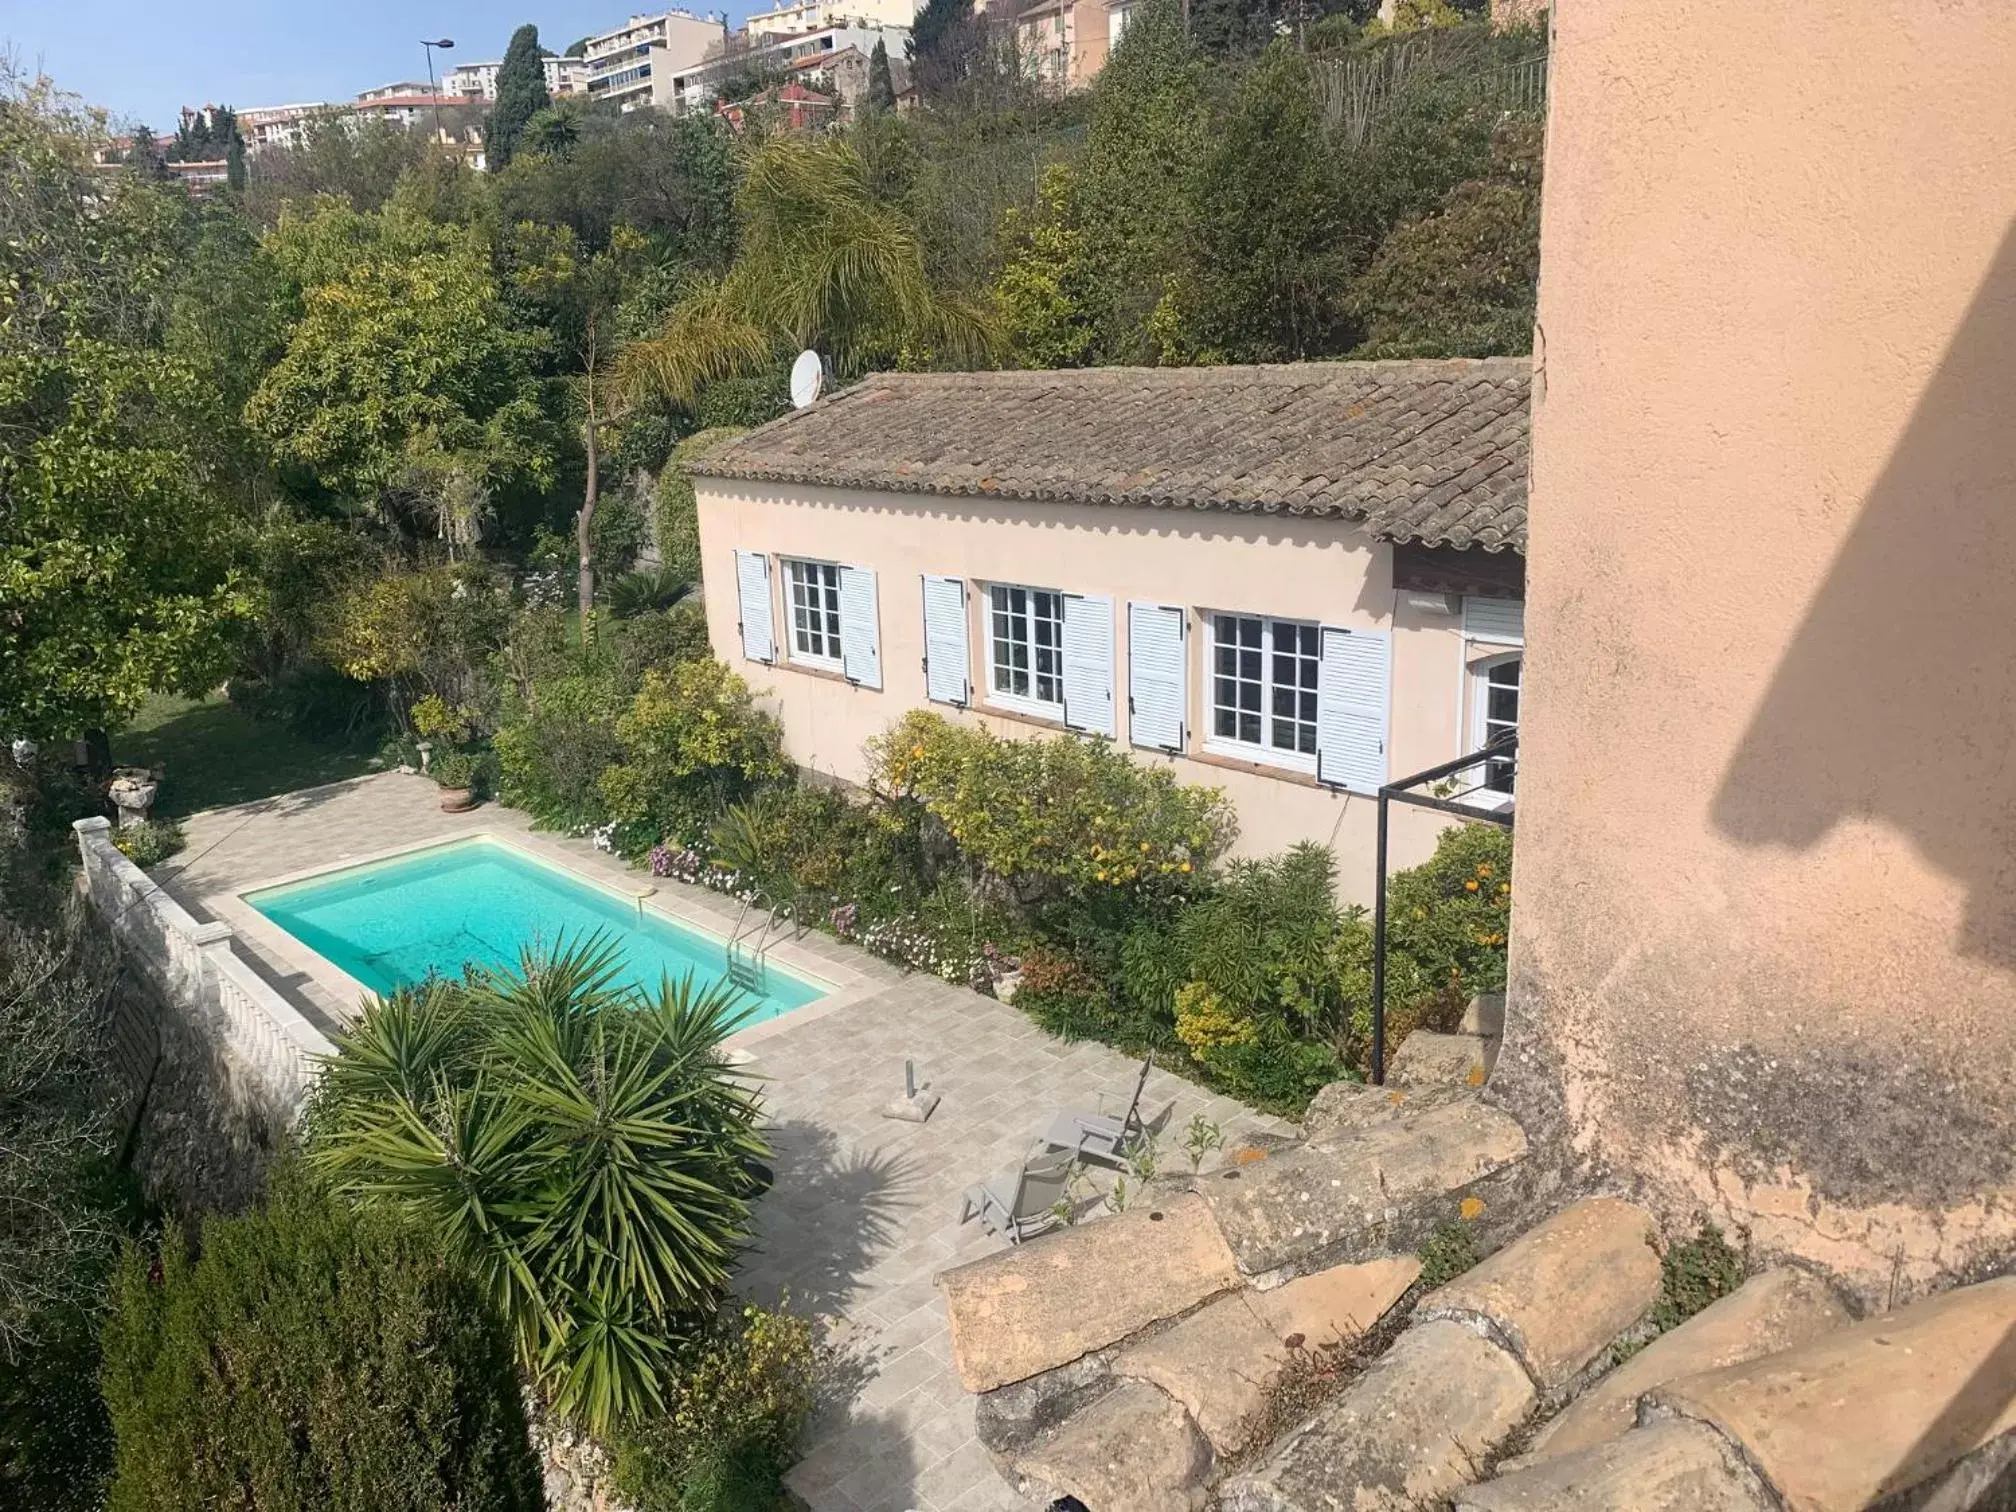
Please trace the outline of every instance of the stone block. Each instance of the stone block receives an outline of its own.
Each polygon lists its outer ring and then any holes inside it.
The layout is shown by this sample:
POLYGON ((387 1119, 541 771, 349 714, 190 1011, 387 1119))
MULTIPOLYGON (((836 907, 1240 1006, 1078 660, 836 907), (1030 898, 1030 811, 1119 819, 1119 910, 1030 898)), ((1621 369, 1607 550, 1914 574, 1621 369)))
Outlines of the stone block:
POLYGON ((1662 1277, 1652 1216, 1634 1205, 1612 1197, 1587 1198, 1551 1217, 1452 1282, 1421 1300, 1419 1316, 1482 1320, 1515 1353, 1544 1392, 1565 1388, 1602 1350, 1649 1309, 1659 1293, 1662 1277))
POLYGON ((1201 1512, 1207 1499, 1203 1484, 1212 1462, 1209 1447, 1182 1407, 1157 1388, 1142 1382, 1126 1382, 1071 1419, 1051 1440, 1016 1460, 1015 1471, 1023 1479, 1074 1497, 1098 1512, 1201 1512))
POLYGON ((1707 1421, 1736 1443, 1788 1505, 1804 1512, 1856 1512, 1938 1480, 1971 1457, 1992 1453, 1993 1441, 2016 1431, 2016 1275, 1965 1287, 1820 1336, 1790 1350, 1666 1384, 1648 1398, 1653 1411, 1707 1421))
POLYGON ((1393 1058, 1388 1077, 1389 1082, 1402 1088, 1424 1088, 1440 1086, 1483 1087, 1497 1058, 1499 1040, 1475 1034, 1448 1034, 1416 1029, 1403 1040, 1393 1058))
POLYGON ((1506 1007, 1506 993, 1502 992, 1476 994, 1470 1001, 1458 1026, 1458 1032, 1496 1038, 1502 1037, 1506 1007))
POLYGON ((1182 1195, 1173 1201, 1070 1227, 940 1274, 938 1281, 946 1296, 954 1366, 968 1391, 981 1392, 1027 1378, 1114 1343, 1238 1285, 1236 1264, 1204 1200, 1182 1195))
POLYGON ((1026 1379, 990 1390, 977 1399, 975 1414, 975 1435, 990 1452, 1011 1461, 1073 1414, 1112 1388, 1115 1383, 1108 1352, 1100 1351, 1026 1379))
POLYGON ((1529 1451, 1529 1462, 1568 1453, 1623 1435, 1636 1423, 1638 1398, 1668 1381, 1751 1360, 1797 1345, 1852 1321, 1846 1310, 1825 1282, 1800 1270, 1780 1269, 1761 1274, 1659 1338, 1589 1388, 1548 1425, 1529 1451))
POLYGON ((1304 1141, 1315 1141, 1347 1135, 1375 1123, 1394 1121, 1404 1114, 1411 1117, 1431 1107, 1465 1099, 1468 1089, 1454 1088, 1416 1089, 1395 1085, 1377 1086, 1355 1081, 1339 1081, 1320 1089, 1305 1113, 1301 1127, 1304 1141))
POLYGON ((1454 1499, 1455 1512, 1777 1512, 1776 1503, 1719 1433, 1705 1425, 1682 1420, 1659 1423, 1458 1492, 1454 1499))
POLYGON ((1297 1347, 1314 1349, 1353 1337, 1378 1321, 1405 1292, 1419 1274, 1418 1258, 1407 1256, 1338 1267, 1264 1293, 1243 1293, 1222 1298, 1159 1334, 1129 1346, 1114 1358, 1114 1372, 1154 1383, 1183 1405, 1220 1454, 1235 1453, 1248 1443, 1252 1418, 1262 1409, 1297 1347))
POLYGON ((1317 1263, 1366 1258, 1390 1249, 1407 1248, 1473 1184, 1513 1164, 1526 1154, 1526 1141, 1517 1121, 1470 1096, 1397 1113, 1350 1130, 1333 1129, 1297 1148, 1219 1173, 1201 1185, 1242 1272, 1255 1277, 1285 1267, 1304 1270, 1317 1263))
POLYGON ((1531 1379, 1508 1353, 1462 1323, 1439 1321, 1413 1326, 1338 1397, 1287 1438, 1262 1465, 1228 1481, 1220 1492, 1224 1512, 1407 1512, 1436 1505, 1476 1479, 1488 1457, 1526 1417, 1537 1400, 1531 1379))

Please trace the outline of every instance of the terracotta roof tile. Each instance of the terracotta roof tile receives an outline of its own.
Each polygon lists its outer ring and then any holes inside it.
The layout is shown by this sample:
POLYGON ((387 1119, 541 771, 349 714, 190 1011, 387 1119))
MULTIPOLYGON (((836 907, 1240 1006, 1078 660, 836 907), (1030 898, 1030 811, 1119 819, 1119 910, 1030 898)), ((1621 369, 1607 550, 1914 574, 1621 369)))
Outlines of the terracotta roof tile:
POLYGON ((978 495, 1128 506, 1214 508, 1350 518, 1388 540, 1522 552, 1525 544, 1530 362, 1522 357, 1229 367, 878 375, 708 453, 694 470, 715 477, 947 495, 978 495))

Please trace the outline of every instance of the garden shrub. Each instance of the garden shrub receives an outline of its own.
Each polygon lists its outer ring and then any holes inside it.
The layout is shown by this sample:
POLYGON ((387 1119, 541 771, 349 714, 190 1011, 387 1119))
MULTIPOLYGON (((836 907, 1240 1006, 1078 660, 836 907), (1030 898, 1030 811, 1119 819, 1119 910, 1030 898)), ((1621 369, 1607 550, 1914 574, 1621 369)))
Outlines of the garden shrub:
POLYGON ((465 983, 436 982, 369 1003, 358 1023, 340 1035, 307 1118, 310 1160, 344 1192, 409 1212, 438 1247, 466 1262, 512 1327, 522 1363, 549 1394, 557 1411, 597 1431, 657 1405, 673 1347, 712 1316, 750 1225, 750 1203, 769 1183, 756 1096, 722 1059, 721 1043, 740 1021, 739 993, 723 981, 700 989, 690 973, 649 993, 618 987, 621 958, 615 943, 594 937, 522 954, 515 971, 475 970, 465 983))
POLYGON ((1109 984, 1074 957, 1039 945, 1025 951, 1021 959, 1021 979, 1015 993, 1014 1007, 1026 1013, 1048 1032, 1067 1039, 1105 1038, 1114 1026, 1109 984))
POLYGON ((476 696, 479 670, 498 649, 510 624, 510 601, 494 574, 478 564, 464 563, 390 572, 352 587, 337 598, 318 647, 339 672, 356 681, 384 683, 391 691, 394 710, 403 712, 425 694, 436 694, 453 703, 469 702, 476 696))
POLYGON ((669 667, 678 662, 707 658, 711 654, 704 608, 698 599, 688 599, 665 611, 639 615, 622 623, 616 646, 618 671, 625 686, 634 691, 646 670, 669 667))
POLYGON ((506 712, 493 741, 499 768, 499 794, 502 800, 531 814, 540 823, 563 828, 592 827, 607 817, 601 786, 602 775, 622 754, 615 727, 627 703, 612 672, 586 665, 580 670, 535 680, 524 696, 507 697, 506 712))
POLYGON ((926 711, 913 711, 868 744, 873 786, 889 802, 921 804, 966 856, 1023 901, 1094 889, 1183 888, 1223 851, 1236 831, 1234 812, 1222 789, 1180 784, 1168 770, 1136 762, 1107 743, 1073 736, 1009 740, 926 711))
POLYGON ((723 1315, 706 1334, 681 1348, 668 1374, 664 1410, 641 1418, 618 1434, 614 1447, 616 1489, 641 1512, 774 1512, 788 1505, 782 1477, 795 1460, 797 1445, 815 1404, 824 1364, 810 1321, 786 1312, 749 1306, 723 1315))
POLYGON ((1492 824, 1462 824, 1443 830, 1431 860, 1393 876, 1388 893, 1389 1004, 1416 996, 1453 992, 1460 998, 1504 989, 1511 903, 1512 833, 1492 824), (1394 976, 1395 960, 1411 975, 1394 976))
POLYGON ((185 848, 186 838, 179 824, 174 819, 148 819, 135 824, 117 827, 111 832, 114 846, 137 866, 146 869, 157 865, 185 848))
POLYGON ((542 1496, 507 1333, 474 1280, 446 1255, 439 1238, 385 1211, 352 1210, 292 1163, 280 1165, 263 1208, 241 1218, 208 1220, 193 1259, 180 1229, 170 1225, 158 1254, 133 1246, 121 1266, 105 1338, 104 1390, 117 1440, 109 1512, 178 1512, 191 1507, 244 1507, 266 1512, 539 1512, 542 1496))
POLYGON ((761 782, 783 776, 782 731, 774 718, 757 709, 746 681, 711 657, 647 671, 631 706, 615 722, 622 758, 603 771, 599 784, 609 819, 648 827, 661 835, 692 841, 728 806, 761 782))

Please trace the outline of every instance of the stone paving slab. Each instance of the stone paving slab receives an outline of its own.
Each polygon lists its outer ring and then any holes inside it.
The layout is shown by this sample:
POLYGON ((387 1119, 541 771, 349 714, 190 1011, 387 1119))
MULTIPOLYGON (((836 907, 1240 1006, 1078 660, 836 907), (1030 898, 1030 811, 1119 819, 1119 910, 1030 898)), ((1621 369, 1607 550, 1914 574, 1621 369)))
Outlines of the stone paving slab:
MULTIPOLYGON (((754 1072, 763 1077, 779 1182, 758 1207, 756 1244, 743 1263, 739 1288, 765 1303, 787 1292, 798 1309, 834 1316, 853 1371, 853 1388, 815 1423, 791 1484, 816 1512, 1027 1512, 1034 1504, 1008 1487, 973 1434, 974 1403, 953 1374, 944 1304, 932 1281, 939 1271, 1005 1247, 974 1224, 957 1224, 959 1193, 973 1183, 1017 1164, 1054 1111, 1128 1098, 1139 1064, 1097 1044, 1055 1041, 1007 1005, 894 966, 810 931, 790 942, 794 960, 847 988, 833 999, 759 1026, 743 1038, 754 1072), (902 1089, 905 1058, 944 1100, 925 1125, 881 1119, 876 1110, 902 1089)), ((533 833, 527 816, 490 804, 464 815, 441 814, 435 785, 416 775, 387 773, 194 816, 184 822, 189 848, 154 875, 199 918, 218 918, 239 890, 308 868, 354 862, 403 846, 491 832, 606 881, 636 886, 640 875, 583 839, 533 833)), ((1164 1164, 1180 1160, 1174 1140, 1196 1112, 1221 1123, 1228 1140, 1287 1127, 1157 1069, 1143 1094, 1147 1118, 1164 1132, 1164 1164)), ((231 917, 255 969, 326 1025, 345 1021, 355 1008, 320 986, 298 956, 231 917)), ((710 891, 654 878, 655 904, 720 934, 733 930, 736 904, 710 891)))

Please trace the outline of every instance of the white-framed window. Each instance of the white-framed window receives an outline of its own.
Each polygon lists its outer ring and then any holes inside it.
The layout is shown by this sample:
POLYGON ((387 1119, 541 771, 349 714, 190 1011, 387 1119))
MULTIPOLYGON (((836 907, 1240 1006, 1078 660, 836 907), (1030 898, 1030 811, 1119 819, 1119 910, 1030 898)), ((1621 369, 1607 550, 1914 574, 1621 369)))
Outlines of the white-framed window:
POLYGON ((791 631, 789 651, 791 661, 840 672, 843 665, 841 589, 841 569, 837 564, 787 557, 784 561, 789 602, 791 631))
POLYGON ((1057 591, 1007 584, 988 585, 987 675, 989 700, 1008 708, 1060 720, 1064 718, 1064 648, 1065 594, 1057 591))
MULTIPOLYGON (((1501 736, 1516 733, 1518 727, 1523 655, 1522 651, 1491 656, 1470 664, 1473 711, 1473 737, 1479 750, 1501 736)), ((1482 770, 1481 785, 1488 792, 1511 794, 1514 789, 1516 757, 1489 761, 1482 770)))
POLYGON ((1305 621, 1215 612, 1211 618, 1211 678, 1207 749, 1313 772, 1317 765, 1322 642, 1321 626, 1305 621))

